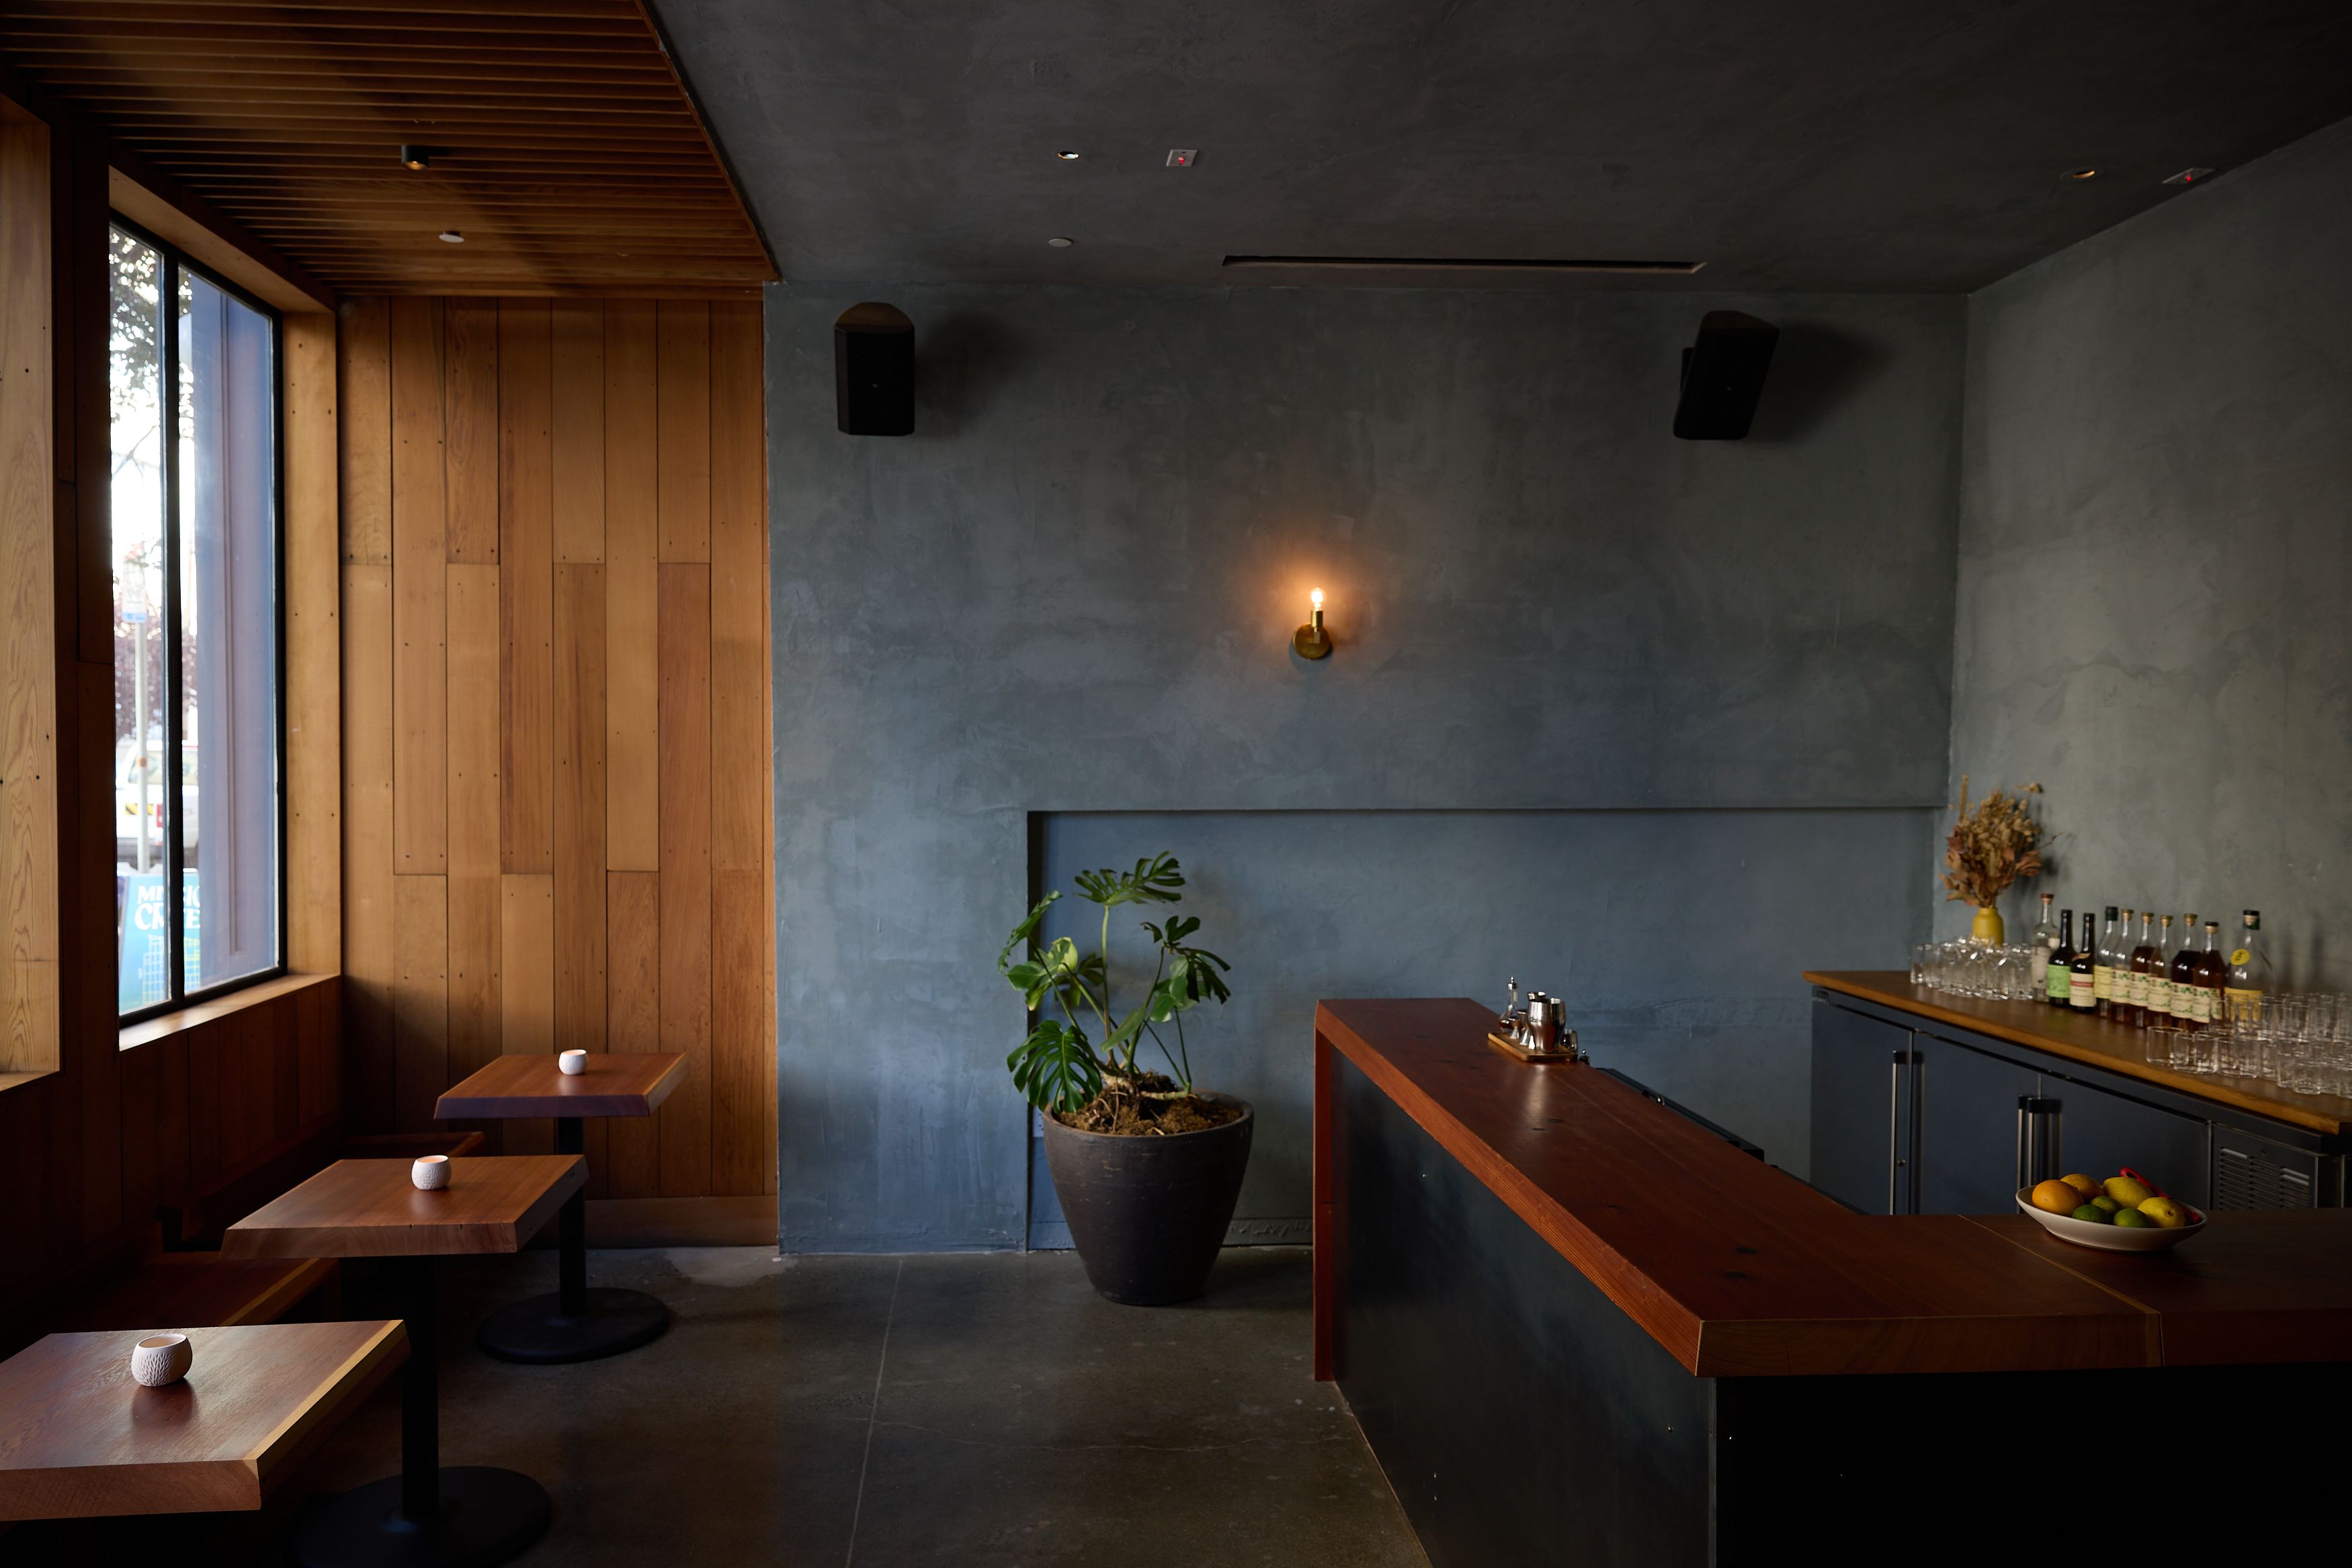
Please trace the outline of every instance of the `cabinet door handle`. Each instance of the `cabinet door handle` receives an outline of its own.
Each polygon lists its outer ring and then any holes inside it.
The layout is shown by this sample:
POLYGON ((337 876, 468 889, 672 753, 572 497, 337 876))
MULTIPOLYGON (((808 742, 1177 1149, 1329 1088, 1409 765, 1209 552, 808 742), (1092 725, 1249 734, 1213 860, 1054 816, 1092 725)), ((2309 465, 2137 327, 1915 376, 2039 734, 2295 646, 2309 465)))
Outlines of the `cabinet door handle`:
POLYGON ((1898 1177, 1899 1114, 1902 1071, 1906 1052, 1896 1051, 1891 1055, 1888 1125, 1887 1188, 1887 1214, 1897 1214, 1898 1177))
POLYGON ((2017 1187, 2022 1190, 2052 1177, 2063 1167, 2062 1145, 2063 1102, 2054 1098, 2029 1095, 2017 1099, 2017 1187))

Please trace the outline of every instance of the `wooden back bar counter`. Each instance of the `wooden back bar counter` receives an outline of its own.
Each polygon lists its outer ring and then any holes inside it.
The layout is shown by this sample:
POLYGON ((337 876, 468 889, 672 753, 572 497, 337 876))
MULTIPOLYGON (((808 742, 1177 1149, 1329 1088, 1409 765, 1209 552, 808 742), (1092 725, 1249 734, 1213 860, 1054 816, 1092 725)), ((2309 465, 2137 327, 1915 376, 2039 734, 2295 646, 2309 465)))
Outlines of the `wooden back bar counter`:
MULTIPOLYGON (((1436 1563, 1753 1561, 1794 1548, 1910 1555, 1874 1530, 1946 1512, 1939 1533, 2002 1544, 1980 1511, 2064 1538, 2079 1522, 2046 1487, 2039 1501, 2010 1496, 2034 1455, 2158 1446, 2204 1489, 2225 1470, 2231 1429, 2291 1442, 2297 1469, 2344 1450, 2334 1412, 2352 1376, 2352 1210, 2224 1213, 2180 1249, 2153 1256, 2096 1253, 2052 1240, 2024 1216, 1860 1215, 1596 1067, 1523 1064, 1486 1044, 1493 1009, 1455 999, 1325 1001, 1316 1018, 1316 1370, 1339 1383, 1436 1563)), ((2087 1538, 2106 1559, 2137 1531, 2128 1510, 2087 1538)), ((2142 1545, 2178 1547, 2178 1519, 2156 1528, 2142 1545)))

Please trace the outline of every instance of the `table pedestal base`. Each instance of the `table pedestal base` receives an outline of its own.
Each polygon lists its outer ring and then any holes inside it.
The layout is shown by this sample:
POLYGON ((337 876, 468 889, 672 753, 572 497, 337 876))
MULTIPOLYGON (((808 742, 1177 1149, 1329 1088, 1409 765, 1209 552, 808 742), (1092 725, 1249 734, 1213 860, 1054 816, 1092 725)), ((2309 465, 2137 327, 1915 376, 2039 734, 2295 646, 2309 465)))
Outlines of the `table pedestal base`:
POLYGON ((294 1542, 297 1558, 307 1568, 486 1568, 516 1556, 545 1533, 551 1518, 550 1500, 541 1484, 517 1472, 486 1467, 450 1467, 438 1470, 439 1511, 428 1521, 413 1521, 402 1511, 404 1479, 393 1477, 312 1502, 298 1526, 294 1542))
POLYGON ((588 1288, 581 1309, 566 1312, 561 1291, 530 1298, 498 1310, 482 1322, 477 1338, 481 1349, 493 1357, 513 1363, 546 1364, 598 1359, 637 1348, 660 1336, 669 1324, 669 1310, 661 1300, 640 1291, 609 1288, 588 1288))

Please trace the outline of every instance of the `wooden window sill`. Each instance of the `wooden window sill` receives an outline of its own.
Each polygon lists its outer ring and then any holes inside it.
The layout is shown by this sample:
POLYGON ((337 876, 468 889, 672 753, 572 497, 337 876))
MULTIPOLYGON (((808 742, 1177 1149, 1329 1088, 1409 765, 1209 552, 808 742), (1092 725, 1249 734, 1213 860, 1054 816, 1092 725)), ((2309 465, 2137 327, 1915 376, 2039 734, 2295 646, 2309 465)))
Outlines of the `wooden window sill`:
POLYGON ((236 1013, 335 979, 334 974, 288 974, 172 1012, 152 1017, 120 1029, 118 1050, 133 1049, 236 1013))

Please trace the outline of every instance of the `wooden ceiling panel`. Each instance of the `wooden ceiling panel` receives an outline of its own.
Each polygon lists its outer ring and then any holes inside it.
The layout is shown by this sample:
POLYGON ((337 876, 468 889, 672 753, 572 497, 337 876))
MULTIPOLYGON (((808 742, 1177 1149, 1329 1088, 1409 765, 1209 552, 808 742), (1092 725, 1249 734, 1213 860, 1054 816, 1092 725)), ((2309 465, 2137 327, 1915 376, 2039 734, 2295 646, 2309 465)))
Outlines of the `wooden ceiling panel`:
POLYGON ((320 0, 0 0, 0 58, 13 90, 102 123, 125 158, 176 183, 331 287, 346 292, 746 295, 777 276, 769 248, 641 0, 422 0, 396 8, 320 0), (428 169, 407 172, 395 158, 403 143, 432 149, 428 169))

